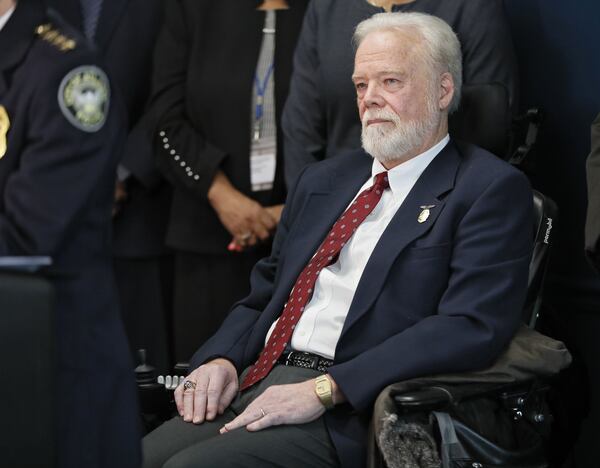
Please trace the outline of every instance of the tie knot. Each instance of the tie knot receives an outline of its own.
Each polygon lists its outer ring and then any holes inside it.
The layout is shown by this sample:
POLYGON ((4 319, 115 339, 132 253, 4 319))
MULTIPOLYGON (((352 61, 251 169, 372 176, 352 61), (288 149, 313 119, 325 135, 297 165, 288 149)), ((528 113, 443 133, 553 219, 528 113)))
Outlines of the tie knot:
POLYGON ((384 190, 388 188, 389 186, 388 172, 386 171, 380 173, 376 175, 375 180, 374 187, 376 187, 384 190))

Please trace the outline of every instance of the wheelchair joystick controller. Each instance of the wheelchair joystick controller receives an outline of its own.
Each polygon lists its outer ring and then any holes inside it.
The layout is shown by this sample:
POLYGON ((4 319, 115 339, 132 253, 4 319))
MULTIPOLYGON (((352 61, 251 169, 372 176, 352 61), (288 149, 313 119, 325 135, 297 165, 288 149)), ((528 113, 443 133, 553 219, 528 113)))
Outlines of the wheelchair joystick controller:
POLYGON ((147 362, 147 354, 145 349, 138 350, 139 365, 135 368, 135 372, 142 418, 146 431, 149 432, 166 420, 170 418, 173 412, 174 408, 172 404, 172 393, 165 387, 164 383, 160 383, 157 377, 155 367, 147 362))
POLYGON ((155 367, 147 363, 147 353, 145 349, 139 349, 137 353, 140 364, 135 368, 136 381, 138 385, 147 385, 152 383, 156 381, 156 376, 155 367))

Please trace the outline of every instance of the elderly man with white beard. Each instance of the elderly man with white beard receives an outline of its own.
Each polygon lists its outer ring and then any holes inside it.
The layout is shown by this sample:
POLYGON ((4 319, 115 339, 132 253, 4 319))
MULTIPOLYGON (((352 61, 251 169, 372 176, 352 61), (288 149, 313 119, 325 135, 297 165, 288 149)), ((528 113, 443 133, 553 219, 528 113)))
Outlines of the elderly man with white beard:
POLYGON ((251 276, 251 295, 234 306, 220 330, 193 357, 190 374, 175 394, 179 414, 144 439, 145 467, 198 467, 211 466, 364 467, 367 425, 376 395, 389 383, 436 373, 472 370, 489 366, 511 339, 517 327, 524 298, 531 247, 531 189, 524 175, 480 148, 452 141, 448 135, 448 113, 458 105, 461 80, 460 44, 450 27, 439 18, 417 13, 379 14, 359 24, 355 36, 357 48, 353 77, 362 125, 363 149, 307 167, 289 195, 270 256, 258 262, 251 276))

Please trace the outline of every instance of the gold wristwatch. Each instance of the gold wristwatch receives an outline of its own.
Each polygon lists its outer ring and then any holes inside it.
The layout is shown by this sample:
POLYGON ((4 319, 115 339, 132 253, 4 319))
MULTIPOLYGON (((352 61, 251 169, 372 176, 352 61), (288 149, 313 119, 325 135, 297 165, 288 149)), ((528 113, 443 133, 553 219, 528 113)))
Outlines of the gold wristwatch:
POLYGON ((325 374, 315 379, 315 391, 317 395, 321 402, 327 410, 334 408, 332 389, 332 385, 330 381, 325 374))

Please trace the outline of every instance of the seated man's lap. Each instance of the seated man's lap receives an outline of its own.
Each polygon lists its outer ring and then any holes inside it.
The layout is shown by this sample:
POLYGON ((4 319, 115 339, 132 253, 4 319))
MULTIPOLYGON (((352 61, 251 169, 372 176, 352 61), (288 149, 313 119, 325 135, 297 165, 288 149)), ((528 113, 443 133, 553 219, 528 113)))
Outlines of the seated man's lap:
POLYGON ((268 467, 303 468, 308 466, 313 467, 339 467, 336 453, 328 437, 326 429, 321 419, 310 423, 299 426, 277 426, 254 432, 250 432, 243 428, 210 438, 193 445, 171 457, 163 466, 167 468, 192 468, 217 467, 221 468, 234 467, 268 467))
POLYGON ((281 366, 276 366, 267 378, 237 396, 228 409, 214 420, 198 425, 184 422, 182 418, 178 416, 167 422, 145 437, 143 441, 144 468, 225 467, 306 467, 336 467, 340 464, 322 417, 308 424, 290 426, 286 425, 272 427, 256 432, 249 432, 244 427, 222 435, 218 432, 224 425, 232 420, 269 386, 290 383, 296 383, 316 377, 322 373, 312 370, 281 366))

